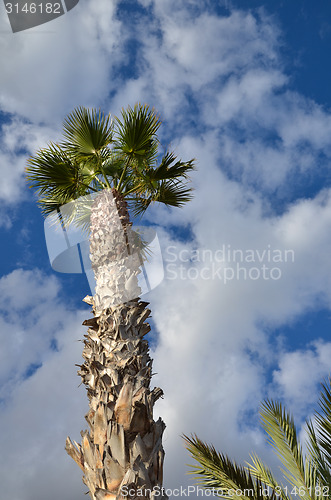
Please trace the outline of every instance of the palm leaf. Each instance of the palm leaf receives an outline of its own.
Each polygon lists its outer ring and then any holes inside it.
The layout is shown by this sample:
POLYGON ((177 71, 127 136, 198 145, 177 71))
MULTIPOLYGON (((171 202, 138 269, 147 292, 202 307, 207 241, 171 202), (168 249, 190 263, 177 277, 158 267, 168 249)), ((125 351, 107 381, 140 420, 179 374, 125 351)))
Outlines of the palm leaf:
POLYGON ((142 216, 150 205, 156 202, 162 203, 169 207, 180 207, 192 199, 192 190, 189 188, 181 187, 170 182, 166 181, 162 181, 154 192, 150 193, 146 192, 146 196, 138 194, 132 201, 130 205, 135 216, 142 216))
POLYGON ((313 463, 321 478, 321 481, 331 486, 331 477, 330 470, 325 460, 325 458, 319 445, 318 438, 317 438, 315 429, 311 420, 307 421, 307 427, 308 441, 307 446, 311 462, 313 463))
POLYGON ((308 447, 311 459, 318 471, 321 477, 323 482, 331 487, 331 393, 330 389, 331 383, 331 379, 323 384, 319 404, 322 412, 316 414, 315 420, 316 430, 311 420, 307 421, 308 447))
POLYGON ((283 474, 293 486, 303 492, 303 498, 309 499, 311 496, 309 492, 311 473, 311 471, 306 469, 302 449, 297 437, 297 433, 292 416, 284 410, 280 402, 267 401, 262 404, 260 413, 263 427, 269 436, 269 442, 274 448, 278 456, 286 469, 282 469, 283 474))
POLYGON ((64 189, 70 189, 74 186, 76 186, 76 181, 78 177, 79 167, 78 165, 73 163, 63 150, 54 144, 50 144, 49 148, 39 150, 34 157, 28 160, 28 165, 26 169, 27 179, 30 183, 30 187, 34 187, 41 193, 57 187, 64 189))
POLYGON ((96 156, 102 156, 103 151, 112 141, 112 128, 110 115, 106 115, 99 110, 94 109, 90 110, 83 107, 78 107, 66 117, 63 127, 65 140, 62 145, 72 154, 77 158, 83 159, 87 157, 96 156))
POLYGON ((89 188, 84 181, 86 176, 81 174, 80 165, 73 162, 59 146, 50 143, 48 149, 40 149, 35 155, 28 160, 28 164, 26 168, 26 176, 31 188, 35 188, 39 195, 39 204, 44 214, 48 214, 51 211, 72 200, 87 193, 89 188))
MULTIPOLYGON (((103 173, 109 177, 114 181, 119 180, 123 171, 125 164, 126 158, 121 154, 116 154, 112 153, 102 164, 102 169, 103 173)), ((127 172, 126 178, 127 180, 129 176, 129 172, 127 172)))
POLYGON ((267 494, 287 500, 297 497, 314 500, 329 500, 331 484, 330 476, 331 418, 331 379, 323 384, 320 399, 320 405, 322 412, 318 413, 315 420, 318 426, 318 434, 311 420, 307 422, 308 434, 308 455, 304 457, 292 416, 278 402, 266 401, 261 405, 260 413, 263 426, 269 437, 268 441, 273 447, 285 467, 282 471, 286 479, 291 484, 291 488, 279 484, 270 470, 255 454, 251 456, 252 463, 247 465, 246 469, 240 468, 226 457, 217 452, 213 447, 209 447, 196 438, 188 441, 188 448, 192 455, 201 466, 194 466, 195 473, 203 476, 203 485, 227 484, 228 479, 238 478, 238 484, 242 474, 249 480, 242 484, 250 484, 252 477, 257 483, 267 487, 267 494), (237 475, 239 469, 239 479, 237 475))
POLYGON ((156 181, 167 180, 181 178, 187 178, 190 171, 194 170, 194 161, 193 159, 187 162, 183 162, 180 160, 175 162, 176 158, 173 152, 167 152, 162 159, 159 167, 154 169, 148 170, 147 174, 151 182, 156 181))
POLYGON ((179 182, 175 183, 165 180, 161 181, 155 194, 152 195, 152 202, 159 202, 164 204, 168 206, 180 207, 184 204, 192 199, 192 189, 184 186, 179 182))
POLYGON ((331 378, 328 381, 322 384, 322 388, 321 397, 319 402, 322 412, 317 414, 316 418, 318 431, 320 436, 318 440, 320 446, 328 467, 331 469, 331 378))
POLYGON ((41 210, 42 213, 45 217, 54 212, 58 212, 61 207, 74 200, 75 199, 69 196, 63 196, 59 194, 55 194, 51 195, 50 194, 46 196, 38 199, 38 205, 40 206, 41 210))
POLYGON ((256 478, 267 487, 272 489, 276 495, 281 497, 284 500, 289 500, 289 497, 285 488, 277 482, 270 469, 254 454, 251 456, 252 464, 248 464, 248 469, 252 476, 256 478))
POLYGON ((116 124, 116 137, 115 148, 125 154, 125 156, 131 160, 145 160, 151 163, 156 159, 157 155, 158 140, 156 135, 161 123, 159 118, 156 114, 154 109, 150 109, 147 105, 136 104, 133 109, 129 106, 126 110, 122 109, 121 118, 115 118, 116 124))
POLYGON ((183 435, 188 450, 199 465, 189 466, 193 469, 188 473, 195 476, 198 484, 208 489, 215 489, 215 493, 222 498, 232 498, 237 500, 250 499, 263 500, 277 498, 272 490, 270 494, 264 494, 260 480, 253 478, 247 469, 236 464, 236 462, 230 460, 227 456, 217 452, 215 448, 206 444, 195 435, 190 438, 183 435))

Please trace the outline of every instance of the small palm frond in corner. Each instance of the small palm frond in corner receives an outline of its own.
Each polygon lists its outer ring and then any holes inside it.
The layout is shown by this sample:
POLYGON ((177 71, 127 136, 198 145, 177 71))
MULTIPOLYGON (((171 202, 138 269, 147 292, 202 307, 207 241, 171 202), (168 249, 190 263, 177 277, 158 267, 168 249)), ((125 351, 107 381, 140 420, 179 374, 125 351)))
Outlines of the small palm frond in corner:
MULTIPOLYGON (((319 404, 322 412, 316 414, 314 420, 307 422, 308 446, 308 452, 306 456, 303 452, 303 448, 299 441, 297 431, 292 417, 280 403, 269 400, 264 402, 261 406, 260 414, 263 428, 269 436, 268 441, 274 449, 282 464, 281 470, 285 480, 285 485, 277 481, 271 471, 254 453, 251 457, 251 463, 243 467, 204 443, 196 435, 191 438, 184 437, 188 451, 200 465, 191 466, 190 474, 194 474, 198 478, 198 483, 207 488, 218 488, 217 494, 223 498, 230 498, 226 492, 228 488, 237 488, 240 493, 237 498, 243 498, 245 489, 251 488, 250 497, 255 500, 274 498, 285 500, 298 498, 306 500, 330 500, 331 496, 331 379, 323 384, 319 404)), ((236 499, 236 494, 232 492, 231 497, 236 499)))
POLYGON ((188 472, 196 477, 197 483, 207 489, 212 489, 215 494, 221 498, 239 500, 251 499, 262 500, 275 500, 276 497, 273 491, 266 495, 262 488, 262 484, 259 479, 254 478, 247 469, 230 460, 229 457, 218 452, 212 445, 208 445, 202 441, 195 435, 190 437, 183 436, 188 450, 192 456, 199 464, 192 466, 192 471, 188 472))

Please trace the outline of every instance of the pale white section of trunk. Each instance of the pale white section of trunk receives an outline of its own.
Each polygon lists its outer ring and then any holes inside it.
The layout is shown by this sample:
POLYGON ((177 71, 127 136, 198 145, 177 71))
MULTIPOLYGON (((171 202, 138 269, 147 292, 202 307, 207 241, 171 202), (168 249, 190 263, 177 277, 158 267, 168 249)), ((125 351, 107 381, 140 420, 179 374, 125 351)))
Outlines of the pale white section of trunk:
POLYGON ((94 307, 97 314, 108 307, 125 303, 141 295, 141 290, 138 284, 138 275, 140 271, 141 259, 139 241, 130 224, 122 225, 123 216, 119 214, 115 199, 110 189, 100 193, 94 201, 91 217, 90 257, 95 279, 95 286, 94 307))

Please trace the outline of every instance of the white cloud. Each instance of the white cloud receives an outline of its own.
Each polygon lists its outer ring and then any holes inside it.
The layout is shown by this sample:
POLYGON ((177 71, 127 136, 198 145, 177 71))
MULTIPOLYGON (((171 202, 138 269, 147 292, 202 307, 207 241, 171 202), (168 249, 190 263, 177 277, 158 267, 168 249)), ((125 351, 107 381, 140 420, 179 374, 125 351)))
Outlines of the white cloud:
POLYGON ((27 198, 27 183, 24 176, 24 172, 27 165, 27 157, 41 147, 50 142, 51 137, 55 142, 59 135, 59 131, 47 126, 38 126, 16 116, 11 116, 8 122, 2 125, 1 129, 0 146, 0 168, 2 179, 0 186, 0 200, 5 204, 11 205, 16 204, 27 198))
MULTIPOLYGON (((229 16, 221 17, 205 13, 196 16, 193 11, 178 8, 168 2, 169 6, 155 2, 156 20, 152 25, 151 35, 146 34, 146 26, 142 23, 140 31, 140 40, 144 48, 143 54, 145 61, 143 70, 151 99, 157 101, 164 117, 173 119, 179 108, 184 116, 188 111, 188 96, 193 93, 193 99, 204 107, 215 99, 215 91, 233 74, 237 72, 241 74, 262 64, 272 68, 277 61, 277 46, 278 30, 266 16, 261 23, 251 14, 240 11, 234 11, 229 16), (162 31, 161 39, 153 34, 156 26, 162 31), (177 12, 176 17, 169 12, 175 8, 177 12)), ((216 116, 213 123, 217 123, 216 116)))
MULTIPOLYGON (((193 242, 178 242, 175 237, 159 232, 166 259, 173 260, 173 254, 177 253, 177 280, 168 278, 151 296, 153 317, 161 336, 155 354, 155 370, 158 374, 157 383, 165 389, 165 399, 160 406, 160 411, 168 425, 165 444, 167 452, 167 480, 170 485, 185 481, 185 464, 190 461, 185 456, 179 436, 183 432, 194 432, 239 460, 245 460, 253 449, 261 453, 273 464, 273 456, 265 450, 261 435, 245 427, 247 412, 257 413, 260 400, 267 396, 268 374, 275 364, 280 373, 275 380, 284 384, 278 390, 274 387, 273 396, 279 399, 286 396, 293 373, 299 363, 293 354, 294 368, 290 369, 292 357, 286 358, 280 344, 278 351, 271 346, 269 336, 278 327, 294 321, 307 311, 329 306, 331 295, 329 259, 331 244, 330 229, 330 191, 326 191, 315 199, 301 201, 291 207, 282 216, 264 217, 260 200, 244 187, 229 181, 213 163, 210 136, 206 142, 186 139, 182 149, 194 155, 199 150, 202 165, 208 165, 208 171, 201 170, 196 175, 196 197, 182 212, 155 210, 153 219, 168 225, 192 223, 193 242), (210 249, 214 253, 224 245, 236 249, 271 249, 280 251, 284 262, 274 262, 266 257, 263 263, 270 268, 278 266, 282 273, 279 280, 263 280, 262 272, 259 280, 244 279, 244 272, 225 285, 223 279, 203 279, 202 275, 189 279, 180 279, 179 266, 211 269, 209 260, 197 264, 179 261, 181 254, 186 260, 188 252, 180 254, 181 250, 210 249), (285 263, 285 250, 290 251, 285 263), (173 246, 170 253, 167 249, 169 245, 173 246)), ((321 343, 318 357, 308 364, 302 359, 302 366, 309 367, 306 377, 319 364, 307 392, 303 392, 299 382, 301 369, 295 379, 293 392, 301 402, 300 418, 304 415, 308 405, 317 399, 316 384, 328 371, 328 343, 324 352, 321 343)), ((252 264, 243 262, 239 265, 248 270, 250 265, 262 269, 258 259, 252 264)), ((236 267, 231 260, 217 265, 236 267)), ((318 336, 318 332, 312 332, 312 339, 318 336)))
POLYGON ((114 79, 108 80, 110 71, 123 55, 120 43, 124 41, 125 35, 121 29, 121 24, 116 18, 117 3, 104 0, 97 3, 90 1, 81 3, 70 12, 45 25, 15 34, 10 33, 8 19, 3 15, 0 22, 2 33, 0 40, 0 49, 2 54, 0 82, 0 105, 3 111, 20 114, 30 120, 57 123, 69 110, 78 105, 100 105, 107 95, 116 85, 114 79))
POLYGON ((315 402, 318 385, 324 380, 331 375, 330 363, 331 351, 331 342, 325 342, 320 340, 316 340, 310 344, 307 348, 283 353, 279 363, 279 368, 274 371, 274 381, 278 386, 278 390, 289 406, 293 407, 293 413, 300 414, 309 401, 315 402))
MULTIPOLYGON (((287 78, 282 73, 276 70, 271 70, 267 71, 260 69, 249 70, 240 78, 231 76, 217 96, 218 109, 217 109, 218 115, 223 123, 236 118, 240 123, 242 119, 243 109, 251 120, 256 113, 261 114, 262 103, 270 99, 270 95, 285 84, 287 78)), ((262 128, 263 125, 263 118, 259 116, 259 123, 262 128)), ((212 121, 206 116, 207 123, 213 125, 212 121)), ((264 120, 265 122, 269 119, 265 116, 264 120)))
POLYGON ((12 223, 11 219, 9 215, 5 213, 3 213, 1 214, 0 223, 0 227, 2 227, 8 230, 9 229, 12 227, 12 223))
POLYGON ((89 316, 88 312, 70 310, 70 304, 64 305, 59 296, 59 283, 52 277, 48 277, 37 271, 24 271, 19 269, 0 279, 1 303, 0 319, 1 323, 1 363, 0 378, 2 387, 0 395, 0 426, 5 430, 0 437, 1 456, 0 479, 3 498, 11 498, 15 500, 43 500, 51 495, 65 499, 78 498, 86 491, 81 482, 81 476, 75 463, 65 454, 64 447, 66 437, 69 433, 74 439, 79 440, 79 431, 86 428, 83 416, 88 408, 84 388, 78 389, 79 381, 74 364, 80 362, 82 345, 78 340, 82 338, 84 327, 80 326, 83 319, 89 316), (33 364, 43 364, 32 376, 26 378, 27 369, 33 364), (51 341, 56 342, 57 350, 51 349, 51 341))
POLYGON ((204 85, 209 84, 216 78, 227 76, 236 70, 243 71, 253 65, 256 58, 271 60, 276 59, 276 54, 273 49, 270 34, 251 14, 238 11, 233 13, 228 17, 218 17, 206 14, 201 15, 184 26, 180 26, 178 19, 168 18, 163 27, 163 49, 166 56, 175 61, 185 75, 186 82, 194 91, 199 90, 204 85), (239 30, 241 36, 237 37, 239 30))
POLYGON ((261 10, 257 16, 243 11, 232 10, 228 16, 217 16, 200 10, 194 1, 190 8, 170 2, 154 3, 155 16, 147 25, 144 19, 136 26, 138 41, 141 45, 139 71, 135 78, 127 80, 117 93, 112 101, 116 111, 125 102, 146 101, 156 106, 165 120, 166 127, 173 135, 165 134, 165 145, 169 139, 180 141, 184 131, 199 138, 206 127, 215 131, 217 138, 211 146, 217 148, 218 163, 238 181, 268 194, 276 192, 287 199, 292 195, 289 183, 298 175, 301 183, 309 181, 316 167, 325 171, 329 168, 331 151, 329 143, 331 118, 327 110, 315 102, 288 88, 290 79, 284 68, 279 52, 281 33, 273 18, 269 17, 261 10))
POLYGON ((0 188, 0 199, 7 204, 16 203, 21 201, 25 186, 23 176, 24 169, 26 165, 24 157, 16 157, 0 152, 0 166, 1 174, 3 177, 0 188))

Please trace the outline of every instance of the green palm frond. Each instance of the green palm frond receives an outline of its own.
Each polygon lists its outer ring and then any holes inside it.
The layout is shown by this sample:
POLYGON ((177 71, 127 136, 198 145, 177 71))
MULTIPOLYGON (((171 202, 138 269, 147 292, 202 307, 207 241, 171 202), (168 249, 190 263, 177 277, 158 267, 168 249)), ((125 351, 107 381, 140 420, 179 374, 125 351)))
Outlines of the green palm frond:
POLYGON ((262 404, 260 413, 263 427, 269 436, 269 442, 273 447, 286 469, 282 469, 284 475, 293 486, 306 492, 304 498, 310 498, 308 489, 310 485, 306 483, 307 477, 302 449, 297 437, 297 433, 292 416, 283 408, 280 402, 266 401, 262 404))
POLYGON ((311 420, 307 421, 308 447, 311 459, 318 471, 323 481, 331 487, 331 379, 320 385, 322 386, 319 404, 322 412, 316 414, 315 421, 316 430, 311 420))
POLYGON ((135 172, 135 175, 127 175, 127 179, 130 180, 130 187, 126 186, 123 194, 130 194, 133 192, 139 196, 155 196, 167 186, 172 186, 171 192, 179 191, 185 186, 185 182, 189 176, 189 172, 195 169, 194 161, 193 159, 187 162, 183 162, 180 160, 175 162, 176 158, 173 153, 168 152, 163 158, 160 165, 155 168, 151 167, 135 172))
POLYGON ((190 188, 182 187, 179 183, 175 184, 169 181, 165 180, 160 183, 160 184, 155 195, 151 197, 153 202, 160 202, 168 206, 180 207, 184 204, 192 199, 192 189, 190 188))
MULTIPOLYGON (((116 188, 116 182, 120 179, 123 172, 124 167, 126 159, 119 153, 116 154, 112 152, 104 162, 103 161, 102 168, 103 174, 104 174, 111 178, 115 183, 116 188)), ((129 176, 128 170, 123 177, 123 181, 128 180, 129 176)))
POLYGON ((318 438, 317 438, 315 429, 311 420, 307 422, 307 427, 308 441, 307 446, 311 462, 313 463, 320 476, 322 481, 326 484, 329 484, 331 489, 331 476, 330 469, 327 464, 325 458, 319 445, 318 438))
POLYGON ((137 160, 138 162, 142 160, 148 161, 149 164, 156 160, 157 156, 158 140, 156 135, 161 123, 161 122, 155 111, 146 105, 136 104, 133 109, 129 106, 126 110, 122 109, 121 118, 115 118, 116 124, 116 139, 115 144, 116 149, 124 153, 127 158, 131 160, 137 160))
POLYGON ((151 203, 151 200, 146 198, 140 197, 138 198, 130 198, 128 199, 129 203, 129 206, 133 214, 133 216, 138 218, 142 217, 151 203))
POLYGON ((48 214, 52 210, 74 199, 87 193, 89 189, 88 184, 85 184, 86 179, 86 175, 82 174, 80 169, 80 165, 73 162, 59 146, 50 143, 48 149, 40 149, 35 155, 28 160, 28 164, 26 168, 27 179, 31 187, 35 188, 39 196, 39 204, 44 214, 48 214))
POLYGON ((284 500, 289 500, 290 497, 288 495, 285 488, 280 484, 277 481, 269 468, 262 462, 260 458, 253 454, 251 456, 252 464, 247 463, 247 468, 252 476, 259 480, 261 483, 271 490, 275 492, 276 496, 281 498, 284 500))
POLYGON ((249 499, 261 500, 274 499, 277 498, 272 490, 270 494, 262 490, 262 484, 259 479, 254 478, 247 469, 230 460, 227 456, 217 452, 215 448, 206 444, 195 435, 190 438, 183 435, 188 450, 199 465, 194 465, 189 473, 195 476, 198 484, 208 489, 214 489, 216 494, 222 498, 228 499, 231 498, 238 500, 249 499))
POLYGON ((322 384, 322 389, 320 401, 319 403, 322 411, 321 413, 317 413, 316 422, 317 420, 317 428, 320 436, 318 441, 326 462, 327 466, 331 469, 331 378, 328 381, 322 384))
POLYGON ((55 211, 58 212, 61 207, 74 200, 75 199, 69 196, 62 196, 59 194, 53 194, 55 195, 48 194, 47 197, 40 197, 38 200, 38 204, 40 207, 42 214, 46 217, 55 211))
POLYGON ((64 189, 70 189, 77 184, 79 168, 78 164, 74 164, 61 148, 54 144, 50 144, 49 148, 39 150, 36 155, 28 160, 28 165, 26 169, 28 182, 41 193, 57 188, 64 189))
POLYGON ((170 181, 161 181, 153 191, 145 192, 141 197, 139 193, 133 202, 133 212, 135 216, 141 216, 152 203, 158 202, 170 207, 180 207, 192 199, 192 189, 181 186, 170 181))
POLYGON ((187 162, 177 161, 175 160, 177 159, 173 152, 167 152, 162 159, 159 167, 154 169, 148 170, 147 175, 148 174, 151 182, 156 181, 175 179, 182 178, 187 180, 189 172, 195 169, 194 163, 193 159, 187 162))
MULTIPOLYGON (((314 418, 317 425, 317 433, 312 421, 307 421, 308 439, 308 454, 304 456, 301 445, 298 440, 296 428, 292 417, 283 407, 280 403, 267 400, 261 406, 260 413, 262 424, 269 437, 268 441, 274 448, 284 467, 282 471, 288 483, 279 484, 270 470, 254 453, 251 457, 252 463, 248 463, 245 469, 239 467, 235 462, 231 462, 227 457, 217 452, 214 447, 209 447, 203 443, 196 437, 190 440, 185 437, 188 449, 201 467, 195 465, 192 472, 203 476, 202 481, 203 485, 214 484, 226 485, 229 480, 234 478, 242 481, 244 485, 251 484, 252 478, 259 484, 267 488, 263 493, 284 500, 303 498, 307 500, 331 500, 331 470, 330 466, 331 428, 331 379, 323 384, 319 403, 322 411, 314 418), (243 474, 246 482, 241 479, 243 474)), ((258 498, 254 492, 254 500, 258 498)))
POLYGON ((92 109, 92 110, 82 107, 78 107, 71 113, 66 118, 63 125, 65 141, 62 146, 77 158, 83 159, 87 157, 102 155, 103 150, 112 142, 112 137, 113 133, 110 115, 106 115, 100 110, 92 109))

